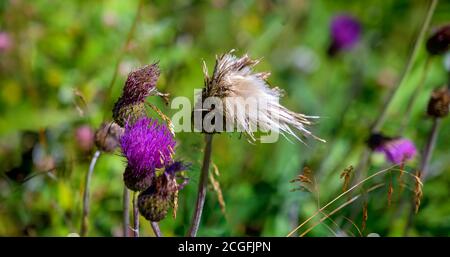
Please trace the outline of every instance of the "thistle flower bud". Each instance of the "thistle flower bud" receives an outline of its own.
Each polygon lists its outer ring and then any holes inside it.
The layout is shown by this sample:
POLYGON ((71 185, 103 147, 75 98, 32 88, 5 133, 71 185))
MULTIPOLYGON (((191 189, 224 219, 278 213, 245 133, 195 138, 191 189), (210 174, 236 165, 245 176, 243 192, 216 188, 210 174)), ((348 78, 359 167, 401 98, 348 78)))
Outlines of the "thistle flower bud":
POLYGON ((428 115, 433 116, 431 117, 441 118, 447 116, 449 112, 450 100, 450 93, 448 88, 444 86, 444 87, 434 90, 429 100, 428 105, 427 111, 428 115))
POLYGON ((450 43, 450 24, 444 26, 440 28, 433 34, 429 38, 426 43, 426 48, 429 54, 432 55, 437 55, 444 54, 448 49, 449 51, 450 43))
POLYGON ((170 207, 173 207, 176 200, 176 195, 188 181, 184 178, 183 184, 178 184, 176 180, 176 173, 183 171, 187 168, 182 162, 175 162, 172 164, 167 166, 163 174, 153 179, 153 182, 149 188, 138 195, 138 207, 139 211, 147 220, 157 222, 165 218, 166 217, 170 207))
POLYGON ((156 222, 160 221, 166 217, 170 207, 173 194, 171 193, 165 195, 158 192, 155 186, 150 186, 147 190, 139 194, 138 199, 138 208, 141 215, 150 221, 156 222))
POLYGON ((133 124, 127 123, 124 133, 120 140, 122 151, 127 160, 127 167, 124 176, 125 183, 130 190, 139 191, 146 189, 150 183, 151 179, 154 175, 156 170, 164 167, 172 162, 172 158, 173 150, 176 144, 170 131, 164 124, 160 124, 155 120, 144 117, 133 124))
POLYGON ((114 120, 119 126, 124 127, 126 123, 128 123, 132 124, 135 122, 139 119, 146 116, 145 104, 143 103, 129 104, 128 105, 124 104, 123 98, 121 97, 116 103, 113 109, 113 118, 114 120))
POLYGON ((122 95, 115 104, 113 110, 113 117, 115 121, 118 124, 123 127, 127 122, 132 123, 145 116, 145 100, 149 95, 154 94, 162 95, 156 90, 156 83, 160 74, 159 68, 157 63, 145 66, 134 71, 129 74, 122 92, 122 95))
POLYGON ((142 191, 150 187, 152 182, 152 179, 154 175, 154 172, 150 171, 148 171, 138 172, 131 167, 127 166, 123 175, 123 179, 125 184, 127 188, 133 191, 142 191))
POLYGON ((114 122, 103 122, 95 133, 95 144, 97 148, 104 152, 109 152, 107 153, 113 152, 118 146, 119 148, 119 141, 121 136, 122 136, 124 129, 122 128, 114 122))

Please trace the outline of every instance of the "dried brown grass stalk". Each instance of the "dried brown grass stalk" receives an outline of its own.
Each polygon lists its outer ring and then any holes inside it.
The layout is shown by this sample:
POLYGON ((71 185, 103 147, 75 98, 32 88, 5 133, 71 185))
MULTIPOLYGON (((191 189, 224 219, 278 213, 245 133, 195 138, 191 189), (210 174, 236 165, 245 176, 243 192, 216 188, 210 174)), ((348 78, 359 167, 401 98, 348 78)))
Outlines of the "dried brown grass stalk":
MULTIPOLYGON (((301 237, 305 236, 308 233, 318 225, 322 223, 325 220, 339 211, 345 207, 349 205, 358 199, 363 194, 358 194, 360 195, 355 196, 344 203, 329 213, 327 216, 323 217, 317 222, 309 228, 303 232, 300 236, 301 237)), ((366 191, 369 192, 370 192, 375 190, 385 185, 386 184, 382 183, 377 185, 376 185, 371 188, 366 191)), ((354 222, 347 218, 357 229, 360 234, 361 236, 362 234, 360 230, 354 222)), ((294 233, 296 231, 295 229, 294 233)))
POLYGON ((226 206, 223 195, 220 185, 219 181, 215 179, 214 175, 218 176, 220 175, 218 167, 213 163, 212 163, 214 174, 213 173, 210 172, 209 174, 209 178, 212 186, 217 195, 218 201, 222 212, 225 217, 226 217, 226 206))
POLYGON ((421 176, 420 171, 417 171, 416 174, 415 178, 416 178, 415 182, 414 193, 414 201, 415 213, 417 213, 419 209, 421 203, 421 199, 423 194, 422 189, 423 185, 421 181, 420 176, 421 176))
MULTIPOLYGON (((345 191, 340 194, 325 205, 322 207, 311 216, 302 223, 295 228, 287 235, 288 237, 292 235, 319 214, 325 209, 338 200, 354 190, 355 188, 359 187, 369 181, 376 177, 377 177, 390 171, 404 172, 406 174, 415 178, 416 182, 417 182, 421 185, 423 184, 422 183, 419 177, 406 171, 402 171, 399 169, 393 169, 397 166, 395 165, 379 171, 371 175, 360 181, 345 191)), ((355 196, 353 198, 347 201, 354 201, 355 196)))
POLYGON ((348 166, 350 167, 345 168, 343 172, 342 172, 340 176, 341 180, 343 177, 344 181, 343 186, 343 190, 341 191, 345 192, 348 188, 350 184, 351 178, 352 175, 354 170, 353 166, 348 166))
POLYGON ((363 205, 362 218, 361 230, 364 231, 366 227, 366 225, 368 218, 368 203, 366 200, 363 205))
POLYGON ((158 114, 158 116, 166 122, 169 129, 173 135, 175 135, 174 128, 173 123, 172 125, 171 119, 167 116, 156 106, 148 102, 146 104, 153 110, 158 114))
POLYGON ((392 178, 389 184, 388 191, 388 206, 391 206, 392 200, 392 196, 394 191, 392 182, 392 178))

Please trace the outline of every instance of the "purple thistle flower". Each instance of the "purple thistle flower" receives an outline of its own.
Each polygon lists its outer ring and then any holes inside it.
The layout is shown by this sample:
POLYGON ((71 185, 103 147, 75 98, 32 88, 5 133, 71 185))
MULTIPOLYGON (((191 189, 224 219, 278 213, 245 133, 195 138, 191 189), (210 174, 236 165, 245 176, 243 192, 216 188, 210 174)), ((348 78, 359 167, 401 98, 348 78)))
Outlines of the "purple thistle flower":
POLYGON ((414 144, 411 140, 403 138, 398 138, 394 139, 389 139, 383 140, 383 142, 379 145, 374 148, 375 151, 383 153, 388 161, 394 164, 400 164, 413 158, 414 158, 417 153, 417 150, 414 144))
POLYGON ((128 165, 124 175, 124 179, 127 186, 131 189, 137 191, 145 190, 150 184, 156 170, 165 167, 173 162, 172 157, 174 147, 176 143, 170 131, 164 124, 160 124, 155 120, 145 117, 140 119, 132 125, 126 124, 124 133, 120 140, 123 155, 127 158, 128 165))
POLYGON ((360 40, 361 28, 359 21, 355 18, 349 15, 339 15, 334 17, 330 25, 331 43, 329 50, 329 54, 333 55, 340 51, 345 50, 349 50, 353 48, 360 40))

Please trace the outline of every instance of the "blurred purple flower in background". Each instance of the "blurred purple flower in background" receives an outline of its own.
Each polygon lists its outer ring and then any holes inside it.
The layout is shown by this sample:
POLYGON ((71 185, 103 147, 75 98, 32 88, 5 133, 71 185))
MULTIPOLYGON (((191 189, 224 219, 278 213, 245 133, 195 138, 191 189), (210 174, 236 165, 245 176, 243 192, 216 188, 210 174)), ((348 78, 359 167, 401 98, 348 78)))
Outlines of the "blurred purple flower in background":
POLYGON ((94 145, 94 132, 92 128, 90 126, 86 125, 82 125, 76 129, 75 134, 76 142, 79 148, 83 151, 87 151, 91 150, 94 145))
POLYGON ((443 54, 449 50, 450 46, 450 24, 441 27, 436 30, 428 39, 426 43, 426 48, 429 54, 434 55, 438 55, 443 54))
POLYGON ((6 51, 11 48, 12 44, 12 42, 11 38, 7 32, 0 32, 0 52, 6 51))
POLYGON ((416 156, 417 150, 414 144, 411 140, 404 138, 393 138, 387 137, 381 134, 373 134, 368 141, 369 147, 373 150, 377 152, 383 153, 388 161, 394 164, 400 164, 403 162, 410 160, 416 156))
POLYGON ((327 53, 331 56, 333 56, 339 52, 345 50, 350 50, 360 41, 361 27, 360 22, 355 18, 349 15, 344 14, 335 16, 331 22, 330 27, 331 43, 327 53))

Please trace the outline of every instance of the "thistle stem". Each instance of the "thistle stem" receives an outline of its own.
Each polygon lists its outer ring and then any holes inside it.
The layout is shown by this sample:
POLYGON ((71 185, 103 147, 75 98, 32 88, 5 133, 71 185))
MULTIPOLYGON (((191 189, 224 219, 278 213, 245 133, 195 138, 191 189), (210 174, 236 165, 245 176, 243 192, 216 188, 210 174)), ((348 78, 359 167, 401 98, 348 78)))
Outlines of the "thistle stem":
POLYGON ((421 174, 420 177, 421 177, 423 181, 429 174, 429 170, 428 168, 431 157, 434 150, 438 134, 441 121, 441 119, 439 118, 434 118, 432 127, 423 153, 423 156, 420 167, 421 174))
POLYGON ((129 223, 129 204, 130 198, 129 191, 124 184, 123 197, 123 235, 124 237, 128 237, 129 223))
POLYGON ((207 186, 209 169, 211 158, 212 146, 212 142, 213 134, 205 134, 205 147, 204 154, 203 163, 200 176, 200 180, 199 184, 195 210, 191 226, 187 235, 194 238, 197 234, 202 214, 202 212, 205 200, 207 186))
POLYGON ((86 235, 88 231, 88 217, 90 208, 89 203, 90 182, 94 169, 96 163, 101 153, 98 149, 94 154, 92 158, 91 162, 89 166, 89 169, 86 175, 84 190, 83 197, 83 202, 82 221, 80 235, 81 236, 86 236, 86 235))
POLYGON ((156 237, 161 237, 163 236, 161 232, 160 228, 157 222, 150 222, 151 226, 156 237))
POLYGON ((133 219, 134 223, 133 230, 133 236, 135 237, 139 237, 139 219, 138 202, 137 204, 138 198, 138 194, 137 192, 133 192, 133 200, 132 205, 133 203, 133 219))

